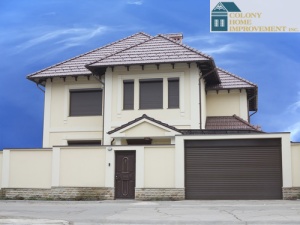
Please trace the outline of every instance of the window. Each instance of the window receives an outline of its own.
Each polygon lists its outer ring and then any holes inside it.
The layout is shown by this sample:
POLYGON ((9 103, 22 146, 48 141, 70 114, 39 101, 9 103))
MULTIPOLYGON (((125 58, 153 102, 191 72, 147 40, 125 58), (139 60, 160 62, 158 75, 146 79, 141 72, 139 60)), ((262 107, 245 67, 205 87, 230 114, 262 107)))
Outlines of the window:
POLYGON ((102 90, 100 89, 87 89, 85 90, 70 90, 70 116, 98 116, 102 115, 102 90))
POLYGON ((128 139, 126 140, 128 145, 151 145, 152 141, 152 139, 150 138, 146 138, 142 139, 128 139))
POLYGON ((222 19, 220 21, 220 27, 225 27, 225 21, 226 20, 222 19))
POLYGON ((214 19, 214 27, 219 27, 219 20, 218 19, 214 19))
POLYGON ((125 110, 134 109, 134 80, 124 80, 123 83, 123 109, 125 110))
POLYGON ((169 78, 168 81, 168 108, 179 108, 179 78, 169 78))
POLYGON ((163 107, 163 79, 144 79, 140 80, 140 109, 162 109, 163 107))
POLYGON ((68 145, 71 146, 83 146, 90 145, 88 146, 93 145, 101 145, 101 140, 76 140, 72 141, 68 141, 68 145))

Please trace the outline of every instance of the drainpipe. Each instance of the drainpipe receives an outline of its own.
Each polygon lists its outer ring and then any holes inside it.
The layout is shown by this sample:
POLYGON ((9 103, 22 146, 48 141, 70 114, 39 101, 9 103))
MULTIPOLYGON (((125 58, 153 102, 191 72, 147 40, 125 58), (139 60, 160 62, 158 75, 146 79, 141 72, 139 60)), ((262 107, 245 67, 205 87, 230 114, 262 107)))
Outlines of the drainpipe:
POLYGON ((93 73, 92 72, 93 77, 101 83, 103 87, 102 90, 102 106, 103 104, 102 111, 102 124, 103 128, 102 133, 102 138, 101 145, 104 145, 104 122, 105 112, 104 114, 105 110, 105 76, 104 76, 105 74, 100 75, 100 79, 93 73), (102 78, 104 78, 104 82, 103 83, 102 78))
MULTIPOLYGON (((258 96, 256 95, 252 96, 252 97, 248 99, 248 108, 249 110, 250 101, 256 97, 258 96)), ((248 120, 250 124, 251 115, 252 116, 258 112, 257 110, 252 113, 252 114, 248 116, 248 120)))
POLYGON ((199 111, 200 121, 199 125, 201 130, 202 128, 202 95, 201 90, 202 90, 201 88, 201 84, 202 74, 199 68, 199 111))

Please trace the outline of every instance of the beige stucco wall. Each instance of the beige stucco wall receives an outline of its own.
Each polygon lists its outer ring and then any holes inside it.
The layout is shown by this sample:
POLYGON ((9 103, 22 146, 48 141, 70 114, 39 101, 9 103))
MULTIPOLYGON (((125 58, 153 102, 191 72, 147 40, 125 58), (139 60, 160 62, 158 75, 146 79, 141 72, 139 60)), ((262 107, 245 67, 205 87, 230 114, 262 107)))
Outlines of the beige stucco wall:
POLYGON ((300 187, 300 143, 293 143, 291 144, 292 156, 292 168, 293 182, 293 186, 296 187, 300 187))
POLYGON ((107 165, 105 164, 106 156, 105 148, 94 147, 90 147, 85 150, 83 146, 79 148, 61 148, 60 159, 60 171, 59 180, 60 186, 88 187, 105 187, 105 170, 107 165))
POLYGON ((154 147, 145 147, 144 154, 145 159, 144 166, 145 164, 144 171, 144 184, 145 188, 175 188, 175 148, 170 146, 166 147, 160 146, 154 147))
POLYGON ((59 146, 63 145, 67 145, 67 141, 74 140, 101 140, 102 138, 102 132, 96 132, 82 131, 80 132, 51 132, 49 136, 50 143, 54 145, 59 145, 59 146))
POLYGON ((0 188, 1 190, 2 182, 2 168, 3 162, 2 161, 3 157, 3 153, 4 152, 0 151, 0 188))
POLYGON ((247 95, 245 90, 240 91, 238 90, 231 90, 228 94, 227 90, 219 91, 219 92, 213 91, 209 91, 207 92, 206 101, 206 110, 207 116, 231 116, 235 114, 245 120, 248 120, 248 115, 247 111, 248 107, 247 102, 247 95))
POLYGON ((191 83, 198 87, 198 84, 195 85, 190 79, 191 76, 199 76, 198 70, 194 64, 189 68, 187 64, 176 64, 174 70, 170 64, 162 64, 159 68, 159 71, 155 65, 146 65, 142 71, 141 66, 131 66, 128 72, 126 67, 115 67, 112 73, 113 78, 112 81, 112 92, 111 119, 111 127, 114 128, 134 119, 144 114, 179 128, 186 127, 190 128, 191 122, 191 83), (159 109, 143 110, 139 109, 139 79, 150 79, 152 78, 163 78, 163 109, 159 109), (168 78, 172 78, 177 76, 180 80, 180 109, 168 109, 168 78), (133 78, 135 82, 134 87, 134 110, 123 110, 123 80, 127 80, 133 78))
POLYGON ((51 188, 52 163, 52 152, 49 150, 29 150, 10 150, 9 175, 9 188, 51 188))
MULTIPOLYGON (((74 89, 78 89, 101 88, 101 84, 91 76, 89 81, 86 77, 78 77, 77 81, 71 77, 67 78, 65 82, 60 78, 55 78, 52 82, 48 80, 46 85, 45 100, 44 130, 44 136, 43 147, 51 147, 54 145, 62 145, 63 141, 62 140, 72 132, 98 132, 99 135, 98 138, 102 139, 103 121, 103 116, 92 116, 70 117, 69 114, 69 90, 74 89)), ((87 137, 83 135, 80 140, 85 140, 87 137)))

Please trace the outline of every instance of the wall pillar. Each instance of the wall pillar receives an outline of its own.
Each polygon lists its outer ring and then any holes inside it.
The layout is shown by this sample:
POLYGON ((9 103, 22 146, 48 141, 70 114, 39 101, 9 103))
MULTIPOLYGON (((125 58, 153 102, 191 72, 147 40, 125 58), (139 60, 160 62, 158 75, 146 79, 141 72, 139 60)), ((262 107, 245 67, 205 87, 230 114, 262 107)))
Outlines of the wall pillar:
POLYGON ((52 154, 52 182, 51 186, 54 187, 58 187, 60 184, 60 148, 58 147, 53 147, 52 154))
POLYGON ((2 184, 1 188, 8 188, 9 186, 10 166, 10 150, 3 150, 2 161, 2 184))

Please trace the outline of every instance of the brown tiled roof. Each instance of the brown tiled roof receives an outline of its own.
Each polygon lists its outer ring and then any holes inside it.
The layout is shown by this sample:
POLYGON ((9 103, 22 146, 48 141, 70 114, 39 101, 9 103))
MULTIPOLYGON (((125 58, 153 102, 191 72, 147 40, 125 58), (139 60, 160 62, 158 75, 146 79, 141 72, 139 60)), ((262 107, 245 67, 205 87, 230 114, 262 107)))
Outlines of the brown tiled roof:
POLYGON ((246 121, 236 115, 232 115, 234 116, 222 116, 208 117, 207 116, 205 129, 210 130, 249 130, 262 131, 257 127, 252 125, 246 121))
POLYGON ((220 68, 217 68, 221 83, 208 86, 207 87, 206 89, 229 89, 248 88, 257 88, 257 85, 240 77, 229 72, 220 68))
POLYGON ((27 78, 32 80, 35 78, 42 78, 58 76, 65 76, 84 75, 88 75, 92 73, 85 66, 85 65, 105 57, 114 53, 120 51, 129 47, 148 40, 151 36, 141 32, 135 34, 125 38, 96 49, 63 62, 57 64, 47 68, 34 73, 27 76, 27 78))
POLYGON ((146 119, 153 122, 163 126, 167 128, 175 131, 180 133, 180 130, 179 130, 173 126, 167 124, 153 118, 148 116, 145 114, 142 115, 142 116, 135 119, 114 129, 106 133, 110 134, 114 133, 127 127, 143 119, 146 119))
POLYGON ((138 44, 101 59, 93 63, 87 65, 88 67, 111 66, 124 65, 143 64, 164 63, 187 62, 195 62, 213 60, 210 56, 204 54, 199 51, 177 42, 163 35, 158 35, 138 44))

